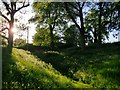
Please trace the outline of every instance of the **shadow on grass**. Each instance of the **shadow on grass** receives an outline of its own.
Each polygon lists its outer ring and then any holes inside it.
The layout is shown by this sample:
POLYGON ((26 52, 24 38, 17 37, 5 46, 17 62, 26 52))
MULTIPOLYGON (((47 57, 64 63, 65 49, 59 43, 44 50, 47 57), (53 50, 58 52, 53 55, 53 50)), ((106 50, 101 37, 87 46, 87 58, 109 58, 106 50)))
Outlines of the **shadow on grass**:
POLYGON ((70 48, 65 50, 57 51, 42 51, 36 50, 32 52, 35 55, 47 63, 51 63, 53 67, 63 74, 77 81, 82 81, 85 83, 91 83, 93 86, 101 88, 103 87, 111 88, 111 87, 115 88, 120 86, 120 67, 120 46, 117 44, 112 45, 107 44, 109 45, 103 45, 103 47, 99 48, 89 48, 89 47, 84 51, 82 51, 78 48, 70 48), (76 74, 77 72, 77 76, 76 74))
POLYGON ((61 74, 66 75, 70 77, 70 75, 68 75, 68 72, 72 65, 69 64, 71 64, 69 60, 67 62, 66 60, 67 58, 70 59, 67 57, 65 56, 56 51, 48 51, 44 52, 36 51, 32 53, 37 56, 39 58, 47 63, 49 63, 57 70, 61 73, 61 74))

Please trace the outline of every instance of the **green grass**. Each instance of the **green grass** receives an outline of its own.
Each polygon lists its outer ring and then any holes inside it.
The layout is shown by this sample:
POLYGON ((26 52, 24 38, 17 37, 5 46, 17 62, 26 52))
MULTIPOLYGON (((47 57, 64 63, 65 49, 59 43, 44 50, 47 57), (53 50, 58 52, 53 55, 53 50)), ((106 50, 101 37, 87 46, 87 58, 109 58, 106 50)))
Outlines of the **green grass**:
POLYGON ((102 48, 94 47, 87 47, 85 51, 79 49, 81 48, 72 47, 74 48, 68 48, 63 50, 55 51, 38 51, 36 50, 32 52, 35 55, 39 57, 39 58, 47 63, 53 64, 52 65, 53 67, 61 73, 66 76, 76 81, 82 82, 86 84, 88 84, 94 87, 95 88, 119 88, 120 90, 120 43, 115 43, 113 44, 106 44, 101 47, 102 48))
MULTIPOLYGON (((48 63, 48 64, 43 61, 30 53, 30 52, 23 50, 14 48, 12 52, 12 55, 9 54, 7 49, 5 48, 3 48, 3 53, 2 57, 3 63, 3 82, 3 89, 5 88, 9 89, 16 88, 22 89, 27 88, 37 89, 38 88, 90 88, 91 86, 87 84, 83 84, 85 83, 75 81, 63 75, 58 71, 54 69, 50 63, 48 63)), ((49 55, 48 56, 49 58, 49 55)))
POLYGON ((32 52, 31 53, 27 51, 20 49, 18 49, 14 48, 11 56, 9 54, 6 48, 3 48, 3 88, 21 88, 19 89, 28 88, 35 88, 33 89, 40 88, 91 88, 89 87, 96 88, 116 88, 120 89, 120 43, 116 43, 114 44, 106 44, 104 45, 100 48, 91 46, 87 47, 84 51, 79 48, 74 47, 65 49, 63 50, 56 51, 40 50, 32 50, 32 52))

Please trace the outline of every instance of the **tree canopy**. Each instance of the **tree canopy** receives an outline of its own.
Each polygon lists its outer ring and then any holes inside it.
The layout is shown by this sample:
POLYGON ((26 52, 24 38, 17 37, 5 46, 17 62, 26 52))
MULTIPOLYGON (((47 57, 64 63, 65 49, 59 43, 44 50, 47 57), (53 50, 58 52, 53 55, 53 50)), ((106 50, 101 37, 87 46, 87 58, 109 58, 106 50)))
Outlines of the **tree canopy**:
MULTIPOLYGON (((119 18, 119 14, 120 10, 118 9, 119 3, 120 2, 92 2, 58 2, 60 3, 52 2, 36 2, 33 7, 35 12, 36 12, 35 19, 32 19, 38 22, 37 31, 40 27, 41 29, 41 31, 39 29, 39 33, 38 35, 38 31, 35 36, 36 38, 36 35, 40 37, 44 35, 42 35, 43 31, 42 29, 45 28, 44 31, 44 32, 48 32, 45 30, 50 30, 49 34, 50 40, 47 40, 51 42, 50 46, 53 47, 54 47, 55 34, 52 32, 57 32, 57 34, 61 34, 61 36, 58 35, 60 42, 62 39, 62 42, 72 44, 76 42, 78 44, 74 44, 75 46, 79 46, 84 49, 87 43, 91 43, 99 45, 103 43, 106 38, 109 39, 109 33, 113 30, 119 30, 120 28, 119 29, 120 24, 119 23, 120 19, 119 18), (74 23, 74 27, 72 26, 74 23), (114 20, 118 19, 117 20, 117 21, 114 20), (76 35, 75 33, 76 31, 76 35), (58 28, 59 27, 61 28, 58 28)), ((41 42, 39 41, 38 41, 39 43, 41 42)), ((47 36, 47 33, 46 34, 47 36)))

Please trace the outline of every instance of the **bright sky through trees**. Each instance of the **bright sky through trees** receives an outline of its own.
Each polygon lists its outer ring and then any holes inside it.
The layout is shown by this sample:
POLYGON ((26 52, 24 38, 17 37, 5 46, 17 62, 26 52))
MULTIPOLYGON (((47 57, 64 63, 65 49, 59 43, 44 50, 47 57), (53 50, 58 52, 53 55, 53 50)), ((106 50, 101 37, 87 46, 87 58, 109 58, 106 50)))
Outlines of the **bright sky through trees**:
MULTIPOLYGON (((28 31, 29 29, 29 41, 28 39, 29 43, 32 43, 32 38, 34 35, 36 31, 35 30, 36 25, 32 23, 29 23, 28 20, 33 16, 34 16, 33 10, 32 9, 32 5, 28 6, 30 7, 26 7, 23 11, 26 13, 21 15, 21 13, 17 13, 15 16, 17 19, 18 16, 22 16, 20 17, 23 19, 19 20, 20 22, 26 24, 24 25, 29 26, 28 31), (27 24, 29 25, 26 25, 27 24)), ((15 32, 14 36, 14 40, 17 38, 19 38, 18 33, 19 32, 21 32, 23 36, 22 38, 25 39, 27 39, 27 30, 23 31, 20 31, 18 27, 18 31, 16 32, 15 32)), ((18 17, 18 19, 19 19, 19 18, 18 17)))

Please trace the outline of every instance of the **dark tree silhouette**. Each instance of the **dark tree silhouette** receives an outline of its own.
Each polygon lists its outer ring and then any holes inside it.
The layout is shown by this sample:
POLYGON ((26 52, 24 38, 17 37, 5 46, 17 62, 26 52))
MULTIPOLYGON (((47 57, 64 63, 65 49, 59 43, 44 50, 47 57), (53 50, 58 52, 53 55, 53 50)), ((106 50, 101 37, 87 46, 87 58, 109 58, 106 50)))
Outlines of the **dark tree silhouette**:
POLYGON ((68 15, 72 20, 73 21, 80 32, 81 46, 83 50, 85 47, 85 30, 84 26, 83 13, 83 8, 85 4, 85 2, 80 3, 82 2, 76 2, 72 3, 68 2, 70 3, 66 2, 64 3, 65 7, 66 11, 67 11, 68 15), (77 17, 81 18, 80 19, 80 26, 77 22, 77 17))

